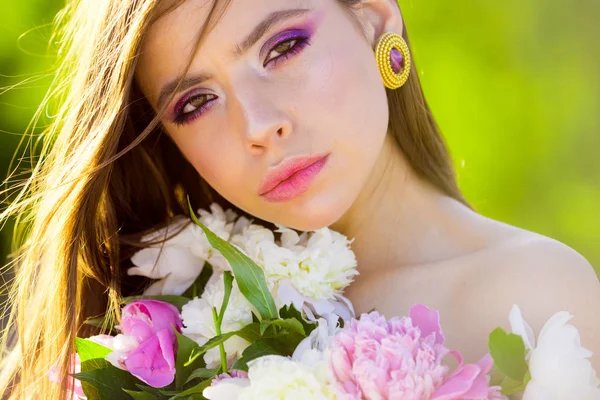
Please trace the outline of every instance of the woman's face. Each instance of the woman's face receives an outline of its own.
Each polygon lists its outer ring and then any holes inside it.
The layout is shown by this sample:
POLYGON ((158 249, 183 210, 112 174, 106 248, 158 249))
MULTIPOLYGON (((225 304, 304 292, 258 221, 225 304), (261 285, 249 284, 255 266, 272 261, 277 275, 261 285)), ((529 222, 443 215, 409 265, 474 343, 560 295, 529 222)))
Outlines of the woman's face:
MULTIPOLYGON (((387 98, 377 67, 372 46, 357 23, 337 0, 234 0, 196 53, 187 76, 190 80, 180 88, 163 117, 162 122, 166 130, 183 154, 207 182, 231 203, 259 218, 301 230, 312 230, 333 224, 348 210, 365 184, 383 146, 388 124, 387 98), (308 163, 319 160, 264 196, 264 179, 271 170, 283 161, 299 156, 314 156, 308 163)), ((144 42, 136 77, 145 95, 155 109, 159 109, 172 83, 177 81, 207 17, 212 0, 189 0, 151 25, 144 42)))

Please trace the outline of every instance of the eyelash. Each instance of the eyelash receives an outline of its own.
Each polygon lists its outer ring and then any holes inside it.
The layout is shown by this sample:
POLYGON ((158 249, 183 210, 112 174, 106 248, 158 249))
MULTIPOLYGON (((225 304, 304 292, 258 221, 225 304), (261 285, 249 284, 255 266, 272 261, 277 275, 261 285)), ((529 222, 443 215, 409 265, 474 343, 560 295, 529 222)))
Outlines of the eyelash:
POLYGON ((274 51, 277 47, 287 43, 295 43, 292 47, 278 56, 268 60, 263 63, 263 67, 265 67, 270 63, 274 63, 274 67, 275 66, 284 61, 292 57, 297 54, 310 44, 308 37, 299 36, 301 37, 294 37, 286 39, 276 44, 273 48, 269 54, 274 51))
MULTIPOLYGON (((202 114, 212 107, 217 96, 211 94, 204 93, 192 96, 178 106, 175 112, 176 115, 173 121, 175 125, 180 126, 189 123, 197 118, 202 114), (212 98, 205 102, 194 111, 187 113, 183 113, 184 108, 194 100, 203 97, 212 98)), ((275 45, 269 54, 273 52, 275 48, 287 43, 293 43, 292 47, 286 51, 275 57, 267 60, 263 64, 263 68, 272 63, 274 67, 301 52, 306 46, 310 45, 309 37, 303 36, 298 36, 285 39, 275 45)))

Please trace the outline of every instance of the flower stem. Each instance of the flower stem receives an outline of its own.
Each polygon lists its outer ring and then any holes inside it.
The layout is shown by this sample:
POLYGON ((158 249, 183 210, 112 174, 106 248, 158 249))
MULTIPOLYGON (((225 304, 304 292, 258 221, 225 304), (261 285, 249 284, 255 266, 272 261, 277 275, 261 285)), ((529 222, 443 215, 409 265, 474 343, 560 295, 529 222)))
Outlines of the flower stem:
MULTIPOLYGON (((221 365, 222 373, 226 373, 228 372, 227 361, 226 355, 224 347, 224 343, 220 343, 219 346, 221 362, 221 365)), ((217 337, 221 335, 221 322, 218 316, 217 312, 216 307, 212 307, 212 312, 216 330, 217 337)))

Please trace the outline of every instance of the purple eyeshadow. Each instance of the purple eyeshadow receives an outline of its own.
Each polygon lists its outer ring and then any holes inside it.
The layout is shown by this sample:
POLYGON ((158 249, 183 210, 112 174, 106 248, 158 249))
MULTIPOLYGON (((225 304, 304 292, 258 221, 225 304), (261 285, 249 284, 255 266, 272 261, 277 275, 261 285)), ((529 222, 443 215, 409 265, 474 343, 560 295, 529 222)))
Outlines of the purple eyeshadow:
POLYGON ((197 93, 192 92, 187 94, 178 101, 174 107, 174 114, 175 116, 179 114, 181 110, 185 107, 187 101, 197 94, 199 93, 197 93))
POLYGON ((195 97, 205 95, 211 95, 202 91, 192 91, 177 102, 173 110, 173 114, 171 120, 176 124, 182 124, 190 120, 194 119, 194 117, 202 113, 211 108, 214 103, 215 99, 206 101, 203 105, 199 107, 194 111, 190 112, 188 116, 182 116, 181 114, 186 105, 190 101, 195 97))
MULTIPOLYGON (((293 47, 281 55, 270 60, 269 64, 276 65, 280 62, 294 56, 307 46, 317 27, 317 20, 320 20, 318 13, 315 17, 304 23, 302 27, 291 28, 279 33, 268 40, 262 47, 259 53, 260 57, 263 59, 277 46, 285 42, 294 41, 295 43, 293 47)), ((208 101, 194 111, 184 114, 182 112, 190 100, 198 96, 203 94, 203 91, 192 91, 179 100, 174 107, 172 118, 173 122, 178 125, 183 125, 193 120, 211 108, 215 103, 216 99, 208 101)))
POLYGON ((301 37, 306 38, 310 38, 312 35, 312 30, 305 28, 297 28, 284 31, 276 35, 267 41, 263 46, 260 51, 260 57, 263 58, 267 55, 269 51, 280 43, 288 40, 297 38, 301 37))

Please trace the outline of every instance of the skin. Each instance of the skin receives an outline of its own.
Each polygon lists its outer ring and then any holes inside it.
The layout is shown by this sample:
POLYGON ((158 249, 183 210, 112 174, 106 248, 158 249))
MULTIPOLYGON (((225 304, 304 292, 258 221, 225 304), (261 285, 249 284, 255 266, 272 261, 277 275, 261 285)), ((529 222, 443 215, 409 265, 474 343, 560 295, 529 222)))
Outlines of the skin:
MULTIPOLYGON (((401 13, 393 0, 365 0, 353 13, 355 20, 334 0, 235 0, 195 55, 189 74, 206 73, 214 77, 174 96, 162 121, 168 134, 199 173, 214 189, 240 208, 260 218, 300 230, 313 230, 327 226, 351 238, 361 274, 346 292, 360 314, 375 308, 388 317, 405 314, 413 303, 423 303, 440 311, 448 347, 461 350, 467 362, 474 362, 487 352, 487 336, 497 325, 509 330, 508 315, 513 304, 518 304, 536 334, 555 311, 566 310, 576 316, 570 322, 579 329, 583 345, 594 352, 593 363, 600 372, 600 284, 590 264, 575 251, 557 241, 486 218, 445 195, 415 175, 387 130, 388 119, 387 100, 373 53, 378 37, 386 31, 403 32, 401 13), (288 156, 331 152, 327 165, 306 194, 285 203, 269 203, 258 195, 258 187, 268 168, 288 156), (265 66, 265 61, 281 54, 261 47, 279 33, 298 26, 311 32, 310 45, 286 60, 265 66), (233 57, 230 50, 272 11, 301 8, 310 11, 278 23, 241 57, 233 57), (216 99, 210 109, 189 124, 177 125, 172 122, 172 110, 178 101, 193 92, 208 93, 216 99)), ((136 77, 145 95, 156 109, 161 87, 181 74, 198 29, 207 18, 207 0, 190 0, 152 25, 146 37, 136 77)))

